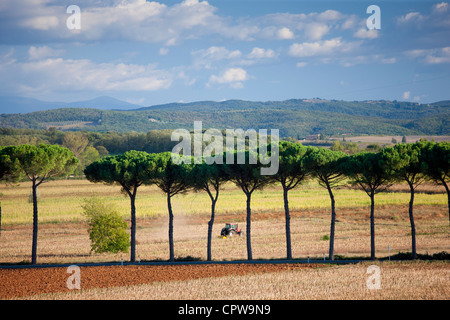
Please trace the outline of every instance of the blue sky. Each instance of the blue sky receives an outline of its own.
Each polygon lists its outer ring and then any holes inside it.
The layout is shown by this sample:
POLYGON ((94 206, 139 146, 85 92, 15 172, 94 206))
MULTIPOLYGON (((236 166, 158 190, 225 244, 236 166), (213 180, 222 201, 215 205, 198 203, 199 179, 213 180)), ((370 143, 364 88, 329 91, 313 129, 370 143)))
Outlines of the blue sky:
POLYGON ((67 0, 1 0, 0 8, 0 95, 29 97, 49 101, 78 101, 106 95, 143 106, 174 102, 239 99, 258 101, 310 98, 318 97, 326 99, 353 100, 387 99, 426 103, 450 99, 450 4, 444 1, 378 1, 212 0, 208 1, 192 0, 149 1, 139 0, 67 0), (368 5, 379 5, 381 16, 381 30, 368 30, 366 21, 371 15, 366 12, 368 5), (68 30, 66 22, 72 16, 65 11, 69 5, 77 5, 80 9, 80 30, 68 30))

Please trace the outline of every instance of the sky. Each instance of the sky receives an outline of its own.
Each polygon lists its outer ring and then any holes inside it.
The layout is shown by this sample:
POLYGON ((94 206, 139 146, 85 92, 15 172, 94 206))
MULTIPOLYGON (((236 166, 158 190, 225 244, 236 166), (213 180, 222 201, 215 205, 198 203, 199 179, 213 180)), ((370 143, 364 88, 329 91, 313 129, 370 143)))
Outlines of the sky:
POLYGON ((343 100, 394 100, 427 103, 450 99, 450 3, 443 1, 388 1, 212 0, 208 1, 194 0, 147 1, 143 0, 1 0, 0 5, 0 96, 18 96, 50 101, 70 102, 108 96, 143 106, 177 102, 188 102, 209 100, 218 101, 233 99, 264 101, 317 98, 343 100), (380 10, 367 10, 370 5, 377 5, 380 10), (72 12, 72 4, 81 10, 72 12))

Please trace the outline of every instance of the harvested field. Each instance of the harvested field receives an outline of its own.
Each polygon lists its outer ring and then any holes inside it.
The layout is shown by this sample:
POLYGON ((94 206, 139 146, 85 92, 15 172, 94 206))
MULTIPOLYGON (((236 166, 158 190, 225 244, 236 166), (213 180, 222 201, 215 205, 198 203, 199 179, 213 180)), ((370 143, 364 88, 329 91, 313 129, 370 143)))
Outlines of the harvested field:
MULTIPOLYGON (((215 277, 236 276, 249 274, 268 273, 316 268, 320 266, 315 264, 209 264, 205 265, 135 265, 113 266, 94 266, 80 267, 81 289, 103 288, 129 286, 159 282, 181 281, 215 277)), ((0 269, 0 299, 6 299, 60 292, 68 292, 67 281, 71 275, 66 267, 46 268, 0 269)))
POLYGON ((448 300, 450 296, 450 263, 437 261, 433 262, 416 261, 402 262, 389 262, 370 261, 354 264, 340 265, 294 264, 229 264, 199 265, 145 265, 97 267, 81 267, 81 290, 69 290, 65 284, 70 275, 65 268, 9 269, 0 269, 0 298, 6 299, 101 300, 122 300, 126 299, 167 300, 327 300, 448 300), (369 289, 367 284, 371 275, 367 268, 374 265, 379 267, 381 279, 379 289, 369 289))

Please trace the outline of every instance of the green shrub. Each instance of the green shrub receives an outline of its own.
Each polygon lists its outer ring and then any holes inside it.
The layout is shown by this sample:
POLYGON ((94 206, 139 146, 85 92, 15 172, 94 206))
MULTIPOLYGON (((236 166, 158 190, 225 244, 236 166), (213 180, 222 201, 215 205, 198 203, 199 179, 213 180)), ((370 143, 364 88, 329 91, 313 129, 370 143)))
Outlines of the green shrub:
POLYGON ((329 236, 328 235, 324 235, 321 239, 321 240, 326 241, 330 240, 329 236))
POLYGON ((94 197, 89 199, 86 199, 82 205, 84 215, 88 218, 89 227, 88 231, 91 242, 91 252, 93 251, 98 253, 109 252, 117 253, 120 252, 127 252, 130 245, 129 237, 126 231, 127 225, 115 208, 108 204, 106 204, 100 199, 94 197))

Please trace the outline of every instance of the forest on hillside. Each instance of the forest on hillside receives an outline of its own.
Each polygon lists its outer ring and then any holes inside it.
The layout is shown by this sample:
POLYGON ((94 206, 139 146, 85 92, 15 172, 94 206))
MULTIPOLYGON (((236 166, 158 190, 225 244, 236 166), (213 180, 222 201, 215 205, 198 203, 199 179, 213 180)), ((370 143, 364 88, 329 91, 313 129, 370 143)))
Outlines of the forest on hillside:
POLYGON ((450 102, 443 102, 432 104, 423 104, 393 101, 344 101, 315 99, 303 100, 257 102, 237 100, 218 102, 209 101, 186 103, 175 103, 125 111, 113 110, 101 110, 86 108, 66 108, 35 112, 26 114, 0 114, 0 126, 4 128, 45 129, 54 128, 65 131, 118 132, 124 133, 133 131, 143 133, 153 130, 175 129, 179 128, 192 129, 194 121, 202 120, 203 128, 215 128, 223 130, 229 128, 256 129, 280 129, 280 137, 289 137, 300 139, 312 134, 336 135, 341 134, 402 135, 424 134, 431 135, 450 135, 450 102))
MULTIPOLYGON (((62 131, 52 127, 48 129, 26 129, 0 128, 0 146, 16 146, 25 144, 32 145, 48 144, 51 145, 59 145, 70 149, 80 161, 80 163, 74 174, 81 175, 84 167, 97 160, 108 155, 115 155, 122 154, 130 150, 143 151, 150 153, 157 153, 171 151, 178 141, 171 141, 172 130, 151 130, 147 132, 118 132, 62 131)), ((345 136, 342 138, 333 137, 320 134, 317 141, 300 141, 306 145, 310 145, 328 148, 335 151, 342 151, 348 154, 354 154, 361 151, 377 152, 383 147, 406 141, 405 135, 403 141, 392 139, 391 143, 382 143, 368 142, 361 143, 346 141, 345 136)), ((289 137, 281 139, 288 141, 298 142, 298 138, 289 137)), ((204 140, 202 144, 203 149, 207 144, 204 140)), ((222 132, 225 137, 225 131, 222 132)))

